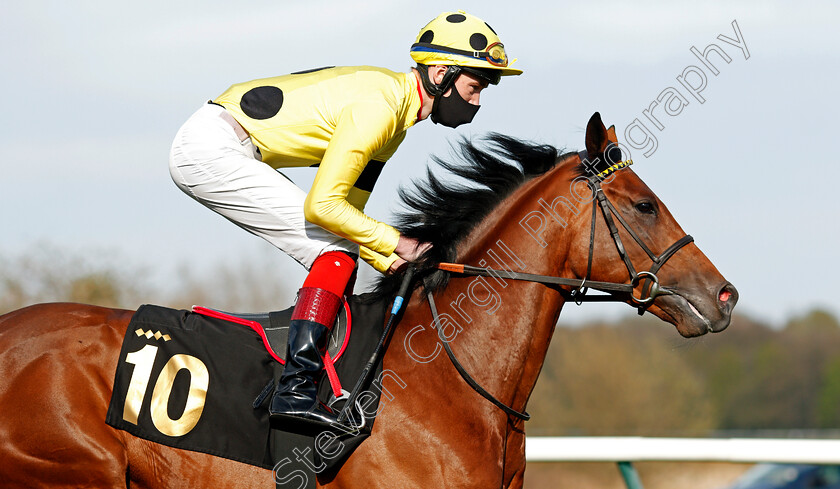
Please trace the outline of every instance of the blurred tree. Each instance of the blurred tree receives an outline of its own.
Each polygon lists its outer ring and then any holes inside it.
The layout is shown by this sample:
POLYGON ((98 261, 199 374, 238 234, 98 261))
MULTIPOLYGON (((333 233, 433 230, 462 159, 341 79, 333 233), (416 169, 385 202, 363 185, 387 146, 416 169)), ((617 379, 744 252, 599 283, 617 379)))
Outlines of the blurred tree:
POLYGON ((300 284, 283 281, 284 275, 280 273, 272 274, 266 273, 265 267, 255 259, 248 260, 244 259, 235 264, 220 264, 213 268, 200 270, 200 274, 188 267, 181 267, 178 272, 179 280, 173 292, 167 299, 166 305, 174 307, 189 308, 193 305, 203 305, 229 311, 252 312, 283 309, 292 305, 284 300, 290 289, 296 288, 300 284))
POLYGON ((541 377, 537 385, 529 408, 533 417, 527 428, 533 432, 559 434, 605 435, 663 435, 678 432, 705 432, 717 426, 714 411, 700 376, 660 335, 628 327, 613 327, 598 325, 577 329, 557 328, 541 377))
POLYGON ((834 356, 825 366, 822 373, 822 382, 817 401, 816 410, 817 424, 819 428, 826 429, 840 429, 840 356, 834 356))
MULTIPOLYGON (((793 355, 784 374, 795 379, 796 387, 786 394, 798 400, 798 416, 791 416, 792 420, 797 424, 793 427, 803 426, 809 428, 830 427, 829 403, 833 396, 832 391, 836 388, 831 386, 837 382, 832 366, 840 351, 840 325, 835 317, 825 310, 815 309, 789 321, 782 333, 782 340, 785 347, 791 351, 793 355)), ((840 405, 834 404, 834 411, 840 410, 840 405)), ((839 427, 835 421, 834 426, 839 427)))
POLYGON ((721 334, 702 338, 698 348, 693 348, 689 356, 690 363, 698 367, 703 366, 704 379, 720 417, 720 428, 726 430, 751 429, 818 429, 817 401, 823 384, 822 378, 825 365, 840 345, 840 328, 826 327, 830 320, 817 327, 801 323, 795 328, 773 328, 737 314, 728 329, 721 334))
POLYGON ((51 245, 41 244, 31 248, 25 253, 16 257, 0 256, 0 312, 5 312, 39 302, 70 301, 113 307, 124 307, 137 304, 138 297, 146 292, 143 282, 142 274, 115 254, 101 251, 85 254, 62 251, 51 245))
POLYGON ((528 425, 529 432, 536 434, 657 434, 703 435, 712 430, 774 430, 840 428, 840 328, 835 317, 823 310, 815 310, 793 319, 781 330, 737 314, 726 332, 684 341, 655 319, 625 318, 620 325, 592 324, 576 329, 558 327, 540 378, 528 406, 534 418, 528 425))
POLYGON ((299 285, 283 282, 283 274, 267 274, 261 263, 262 256, 252 256, 237 263, 197 269, 184 267, 172 274, 175 278, 164 287, 152 287, 148 271, 132 264, 130 260, 115 253, 102 251, 84 253, 63 251, 51 245, 41 244, 18 256, 0 256, 0 314, 37 302, 68 301, 133 309, 144 303, 155 303, 172 307, 188 308, 195 304, 241 311, 276 310, 291 305, 286 298, 289 290, 299 285))
POLYGON ((793 332, 812 333, 822 332, 831 334, 840 331, 840 322, 829 312, 823 309, 815 309, 803 315, 792 319, 786 324, 786 329, 793 332))
POLYGON ((69 301, 82 303, 95 304, 110 307, 117 307, 120 303, 121 291, 123 284, 119 284, 117 279, 107 272, 101 272, 86 275, 70 279, 67 285, 67 298, 69 301))

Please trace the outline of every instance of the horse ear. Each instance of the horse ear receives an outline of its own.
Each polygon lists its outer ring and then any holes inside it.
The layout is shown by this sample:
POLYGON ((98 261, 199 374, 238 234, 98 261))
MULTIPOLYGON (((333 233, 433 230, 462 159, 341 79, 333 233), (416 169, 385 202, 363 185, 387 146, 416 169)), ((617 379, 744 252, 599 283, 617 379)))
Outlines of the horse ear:
POLYGON ((614 125, 611 125, 607 130, 607 137, 610 142, 615 143, 617 144, 618 142, 614 125))
POLYGON ((588 154, 594 156, 603 153, 609 142, 607 138, 607 130, 602 121, 599 112, 595 112, 590 119, 587 125, 585 139, 586 147, 588 154))

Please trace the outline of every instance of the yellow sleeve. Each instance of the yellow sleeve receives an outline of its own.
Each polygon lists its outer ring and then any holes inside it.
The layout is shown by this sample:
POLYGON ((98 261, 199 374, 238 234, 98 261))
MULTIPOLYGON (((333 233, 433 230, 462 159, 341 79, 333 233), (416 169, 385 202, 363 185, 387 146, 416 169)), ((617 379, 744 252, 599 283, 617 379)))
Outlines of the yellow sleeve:
POLYGON ((360 246, 360 257, 375 269, 383 274, 387 273, 392 264, 399 258, 397 254, 393 253, 387 256, 375 252, 363 246, 360 246))
POLYGON ((376 153, 372 159, 383 162, 387 162, 394 154, 399 146, 404 140, 406 136, 406 131, 403 131, 386 144, 387 145, 381 149, 376 153))
POLYGON ((340 114, 334 131, 304 204, 304 212, 307 220, 329 231, 385 256, 391 255, 396 247, 400 234, 395 228, 367 216, 347 201, 347 197, 354 184, 374 153, 386 146, 396 133, 397 117, 393 110, 386 103, 369 101, 348 105, 340 114))

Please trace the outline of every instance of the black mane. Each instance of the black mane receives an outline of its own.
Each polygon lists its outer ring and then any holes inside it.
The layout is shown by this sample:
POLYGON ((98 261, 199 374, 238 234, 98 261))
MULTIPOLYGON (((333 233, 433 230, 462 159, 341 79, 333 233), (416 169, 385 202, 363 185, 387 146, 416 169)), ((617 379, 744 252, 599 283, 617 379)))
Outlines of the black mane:
MULTIPOLYGON (((405 236, 432 243, 433 247, 416 264, 418 271, 415 280, 431 274, 431 288, 436 289, 445 286, 449 273, 435 272, 436 263, 456 261, 456 246, 503 200, 525 182, 548 171, 565 157, 555 147, 527 142, 492 132, 482 140, 482 147, 464 138, 452 147, 458 161, 450 162, 433 155, 434 162, 450 174, 460 178, 463 183, 444 181, 427 168, 425 180, 414 183, 414 189, 400 188, 399 195, 403 209, 395 218, 396 228, 405 236)), ((390 298, 399 286, 401 276, 384 276, 376 284, 374 296, 380 298, 386 295, 390 298)))

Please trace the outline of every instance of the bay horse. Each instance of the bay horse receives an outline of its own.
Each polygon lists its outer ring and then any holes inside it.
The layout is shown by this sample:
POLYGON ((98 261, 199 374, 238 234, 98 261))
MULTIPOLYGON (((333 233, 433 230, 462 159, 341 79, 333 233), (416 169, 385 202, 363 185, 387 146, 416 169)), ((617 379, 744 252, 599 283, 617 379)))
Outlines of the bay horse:
MULTIPOLYGON (((579 287, 504 278, 500 275, 470 276, 426 268, 424 286, 415 287, 401 320, 393 332, 383 366, 397 378, 385 397, 370 437, 353 452, 337 473, 318 475, 319 488, 497 487, 522 488, 525 465, 525 423, 478 395, 460 376, 440 347, 447 341, 465 370, 502 404, 523 411, 541 369, 563 303, 584 296, 585 282, 620 284, 632 292, 618 298, 673 324, 682 336, 691 337, 726 329, 738 292, 686 236, 665 206, 630 168, 608 169, 610 152, 617 142, 614 128, 607 129, 596 112, 586 128, 586 153, 558 154, 557 149, 493 135, 488 151, 466 142, 460 148, 469 165, 443 165, 472 182, 446 185, 429 174, 427 183, 401 195, 410 209, 401 222, 406 234, 435 244, 426 259, 429 264, 446 261, 577 280, 579 287), (623 226, 609 226, 607 216, 596 217, 593 189, 602 194, 623 226), (634 266, 646 271, 657 267, 657 291, 642 273, 629 272, 634 266), (666 264, 657 263, 651 251, 670 250, 666 264), (426 291, 432 293, 439 312, 434 320, 426 291), (596 174, 609 175, 595 186, 596 174)), ((123 335, 133 312, 78 304, 40 304, 0 316, 0 487, 240 488, 269 487, 278 482, 298 488, 306 459, 292 460, 272 471, 200 453, 161 446, 112 428, 104 423, 123 335)), ((390 293, 395 279, 379 282, 379 293, 390 293)))

